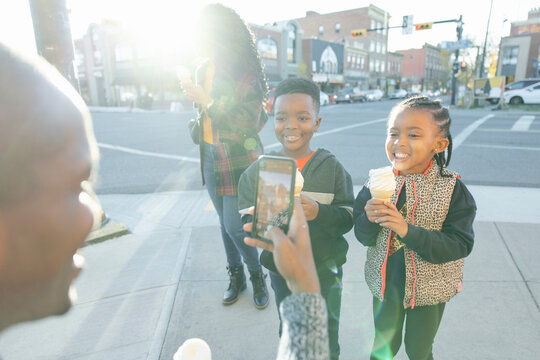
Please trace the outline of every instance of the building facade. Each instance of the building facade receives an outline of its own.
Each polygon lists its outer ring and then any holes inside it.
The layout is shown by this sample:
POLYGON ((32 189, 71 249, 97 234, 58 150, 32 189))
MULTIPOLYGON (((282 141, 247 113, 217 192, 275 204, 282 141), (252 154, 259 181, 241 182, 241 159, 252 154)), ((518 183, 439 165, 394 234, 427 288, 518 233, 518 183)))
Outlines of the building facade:
POLYGON ((325 14, 320 14, 309 10, 305 17, 296 19, 304 31, 305 37, 343 44, 345 48, 344 79, 349 86, 356 86, 362 89, 381 88, 386 88, 388 32, 386 28, 390 17, 389 13, 373 5, 367 7, 325 14), (360 29, 379 29, 372 31, 368 31, 365 37, 353 37, 353 31, 360 29))
POLYGON ((303 56, 304 60, 307 65, 307 76, 319 85, 322 90, 329 93, 334 93, 343 86, 344 82, 343 69, 344 71, 344 46, 341 44, 315 39, 303 39, 303 56))
POLYGON ((511 25, 510 35, 501 39, 499 50, 499 59, 497 69, 497 76, 505 76, 512 80, 518 80, 530 77, 540 77, 540 7, 529 11, 527 20, 518 22, 513 22, 511 25))
POLYGON ((427 90, 438 90, 446 85, 442 83, 445 76, 445 70, 442 61, 440 48, 426 43, 422 48, 418 49, 399 50, 397 53, 402 55, 401 78, 402 85, 401 87, 420 91, 427 90))
POLYGON ((290 77, 305 76, 307 67, 303 59, 302 44, 303 31, 299 23, 294 20, 279 22, 269 25, 262 25, 250 24, 250 28, 254 34, 258 52, 261 58, 267 79, 270 87, 274 87, 280 81, 290 77))

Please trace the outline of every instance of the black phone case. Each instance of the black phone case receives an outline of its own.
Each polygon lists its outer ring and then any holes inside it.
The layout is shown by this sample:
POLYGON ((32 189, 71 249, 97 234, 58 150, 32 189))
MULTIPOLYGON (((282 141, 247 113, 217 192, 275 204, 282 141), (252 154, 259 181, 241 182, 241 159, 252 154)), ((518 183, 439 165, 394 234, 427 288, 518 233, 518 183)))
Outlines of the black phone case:
POLYGON ((253 226, 252 237, 271 243, 273 240, 268 239, 261 235, 257 234, 256 230, 256 226, 258 222, 258 201, 259 181, 260 177, 259 173, 262 162, 267 161, 278 161, 289 162, 292 164, 291 169, 291 182, 289 194, 290 201, 289 202, 289 207, 287 210, 287 218, 285 224, 278 227, 287 235, 289 227, 293 209, 294 205, 294 192, 296 172, 297 167, 296 162, 293 158, 276 156, 265 155, 261 155, 258 160, 257 165, 257 174, 255 188, 255 205, 253 221, 253 226))

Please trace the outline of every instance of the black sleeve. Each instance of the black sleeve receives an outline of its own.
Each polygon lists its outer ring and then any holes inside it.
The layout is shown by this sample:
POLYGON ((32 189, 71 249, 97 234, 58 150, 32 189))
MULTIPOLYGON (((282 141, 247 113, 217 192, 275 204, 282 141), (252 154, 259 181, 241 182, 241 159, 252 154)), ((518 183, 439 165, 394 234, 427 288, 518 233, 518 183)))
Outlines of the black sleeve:
POLYGON ((347 172, 339 162, 336 164, 334 180, 334 198, 331 204, 324 204, 318 203, 319 207, 319 211, 317 217, 313 221, 323 226, 332 233, 338 235, 343 235, 350 231, 353 225, 352 216, 352 210, 354 199, 352 180, 348 172, 347 172))
POLYGON ((246 209, 250 207, 255 205, 255 197, 257 169, 257 162, 253 162, 242 174, 239 181, 238 188, 238 209, 241 214, 242 223, 244 224, 252 221, 252 216, 244 213, 246 209))
POLYGON ((376 238, 378 233, 381 228, 379 224, 370 222, 365 213, 365 209, 364 208, 368 200, 371 199, 371 194, 368 187, 364 186, 358 194, 355 201, 353 210, 354 228, 355 236, 359 242, 366 246, 374 246, 376 242, 376 238))
POLYGON ((416 252, 425 260, 431 263, 438 264, 456 260, 463 258, 469 255, 473 248, 474 238, 473 223, 476 212, 476 205, 473 197, 463 183, 458 179, 454 188, 447 216, 443 224, 441 231, 430 231, 424 228, 414 226, 409 224, 407 235, 401 239, 409 248, 416 252))

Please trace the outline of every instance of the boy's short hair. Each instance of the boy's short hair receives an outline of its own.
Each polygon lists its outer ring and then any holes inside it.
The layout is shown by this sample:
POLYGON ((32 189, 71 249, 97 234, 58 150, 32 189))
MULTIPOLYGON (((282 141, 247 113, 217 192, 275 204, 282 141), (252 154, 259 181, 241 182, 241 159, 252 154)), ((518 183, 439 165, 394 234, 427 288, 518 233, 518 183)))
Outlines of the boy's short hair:
POLYGON ((308 79, 304 78, 288 78, 288 79, 281 81, 278 85, 275 91, 274 100, 274 104, 278 97, 282 95, 289 94, 305 94, 311 97, 313 100, 316 112, 318 115, 320 108, 320 90, 316 83, 308 79))

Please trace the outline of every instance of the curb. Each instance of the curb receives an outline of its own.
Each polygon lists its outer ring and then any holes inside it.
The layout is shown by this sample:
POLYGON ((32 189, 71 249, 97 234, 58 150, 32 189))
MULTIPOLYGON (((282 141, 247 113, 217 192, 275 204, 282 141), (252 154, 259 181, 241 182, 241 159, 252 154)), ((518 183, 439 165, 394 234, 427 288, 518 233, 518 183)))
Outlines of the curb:
POLYGON ((91 232, 87 238, 84 246, 88 246, 109 240, 114 238, 123 236, 131 233, 128 227, 123 223, 111 220, 106 223, 98 229, 91 232))

